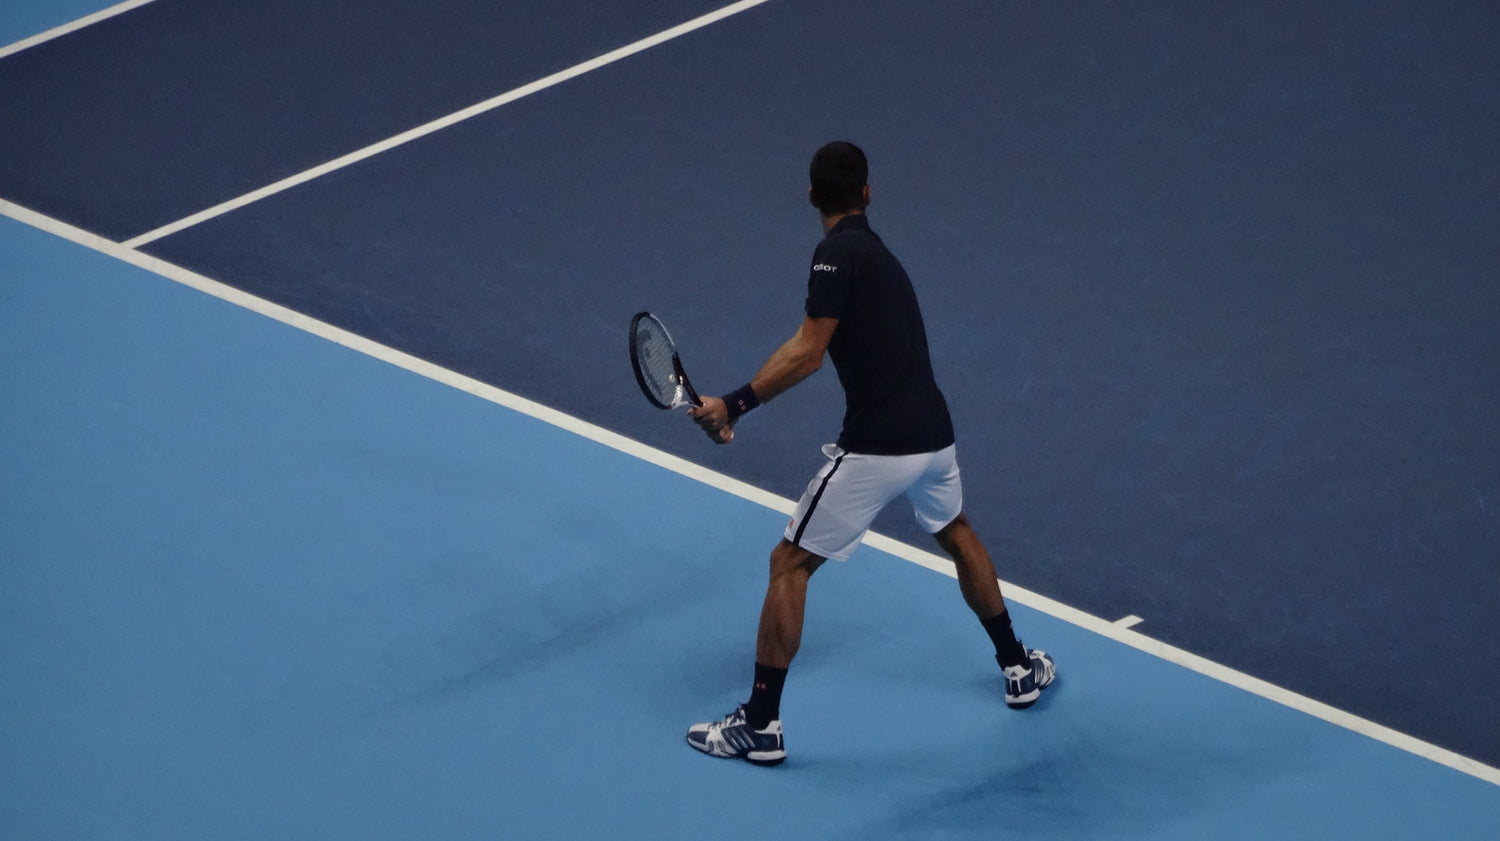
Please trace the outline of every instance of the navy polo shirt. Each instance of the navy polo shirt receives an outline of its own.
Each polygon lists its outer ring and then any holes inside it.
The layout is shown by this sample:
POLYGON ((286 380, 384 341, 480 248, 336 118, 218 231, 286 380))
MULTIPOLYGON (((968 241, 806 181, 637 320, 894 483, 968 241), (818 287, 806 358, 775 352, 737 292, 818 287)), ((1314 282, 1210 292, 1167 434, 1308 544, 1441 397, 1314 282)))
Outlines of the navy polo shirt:
POLYGON ((863 213, 842 218, 814 250, 805 309, 808 317, 840 319, 828 350, 846 397, 846 411, 838 446, 849 452, 885 455, 902 455, 938 451, 954 443, 954 431, 946 402, 934 379, 924 324, 914 290, 904 268, 870 227, 863 213))

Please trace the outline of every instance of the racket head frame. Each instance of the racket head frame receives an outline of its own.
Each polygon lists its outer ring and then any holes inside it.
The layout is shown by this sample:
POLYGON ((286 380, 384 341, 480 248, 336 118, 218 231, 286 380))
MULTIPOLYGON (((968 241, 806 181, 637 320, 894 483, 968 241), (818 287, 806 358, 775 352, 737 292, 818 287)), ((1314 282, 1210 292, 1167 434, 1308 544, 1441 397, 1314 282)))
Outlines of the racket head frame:
POLYGON ((629 334, 629 345, 632 368, 641 391, 652 404, 661 409, 667 410, 686 405, 703 406, 701 399, 691 384, 682 365, 675 342, 660 319, 648 311, 638 312, 632 319, 629 334), (677 400, 670 404, 664 404, 656 395, 647 380, 641 362, 637 339, 637 335, 641 322, 649 320, 665 339, 671 351, 671 359, 675 381, 688 400, 677 400))

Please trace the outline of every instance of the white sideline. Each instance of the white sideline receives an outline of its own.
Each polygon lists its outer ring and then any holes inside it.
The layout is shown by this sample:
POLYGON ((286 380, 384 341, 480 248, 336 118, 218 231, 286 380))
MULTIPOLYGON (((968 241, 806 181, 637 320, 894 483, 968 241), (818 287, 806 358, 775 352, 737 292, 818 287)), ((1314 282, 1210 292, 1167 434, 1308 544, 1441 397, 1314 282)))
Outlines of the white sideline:
POLYGON ((5 57, 78 30, 98 22, 147 4, 154 0, 127 0, 115 5, 18 41, 0 48, 0 59, 5 57))
MULTIPOLYGON (((120 260, 186 286, 435 381, 486 400, 788 516, 795 502, 559 411, 457 373, 107 239, 0 199, 0 214, 120 260)), ((1235 670, 1026 589, 1001 580, 1007 599, 1211 678, 1500 787, 1500 770, 1456 753, 1235 670)), ((873 532, 863 540, 867 546, 956 579, 952 561, 873 532)))

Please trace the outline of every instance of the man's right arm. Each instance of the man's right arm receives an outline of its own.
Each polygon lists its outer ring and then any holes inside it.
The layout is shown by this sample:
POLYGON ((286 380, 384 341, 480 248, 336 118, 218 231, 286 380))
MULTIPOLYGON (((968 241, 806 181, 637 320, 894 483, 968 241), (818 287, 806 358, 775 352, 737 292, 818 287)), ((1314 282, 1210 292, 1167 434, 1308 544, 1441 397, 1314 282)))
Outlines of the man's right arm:
MULTIPOLYGON (((749 385, 755 405, 771 400, 820 369, 829 344, 840 320, 836 318, 819 318, 807 317, 794 335, 776 350, 762 366, 749 385)), ((689 409, 689 414, 717 443, 727 443, 733 437, 725 431, 733 426, 728 405, 719 397, 702 396, 703 406, 689 409)))
POLYGON ((829 344, 839 322, 838 318, 819 318, 807 317, 794 335, 774 352, 750 382, 757 400, 763 402, 771 400, 820 369, 829 344))

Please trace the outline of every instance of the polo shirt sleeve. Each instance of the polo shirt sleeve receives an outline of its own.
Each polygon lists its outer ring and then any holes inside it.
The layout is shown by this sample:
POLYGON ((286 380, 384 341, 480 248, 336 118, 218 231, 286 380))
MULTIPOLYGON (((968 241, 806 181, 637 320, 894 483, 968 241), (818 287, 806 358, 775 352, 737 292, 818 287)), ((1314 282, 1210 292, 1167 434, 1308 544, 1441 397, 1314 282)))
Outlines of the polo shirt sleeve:
POLYGON ((821 241, 815 250, 810 271, 805 309, 807 316, 813 318, 843 318, 849 298, 852 270, 852 261, 847 247, 834 236, 821 241))

